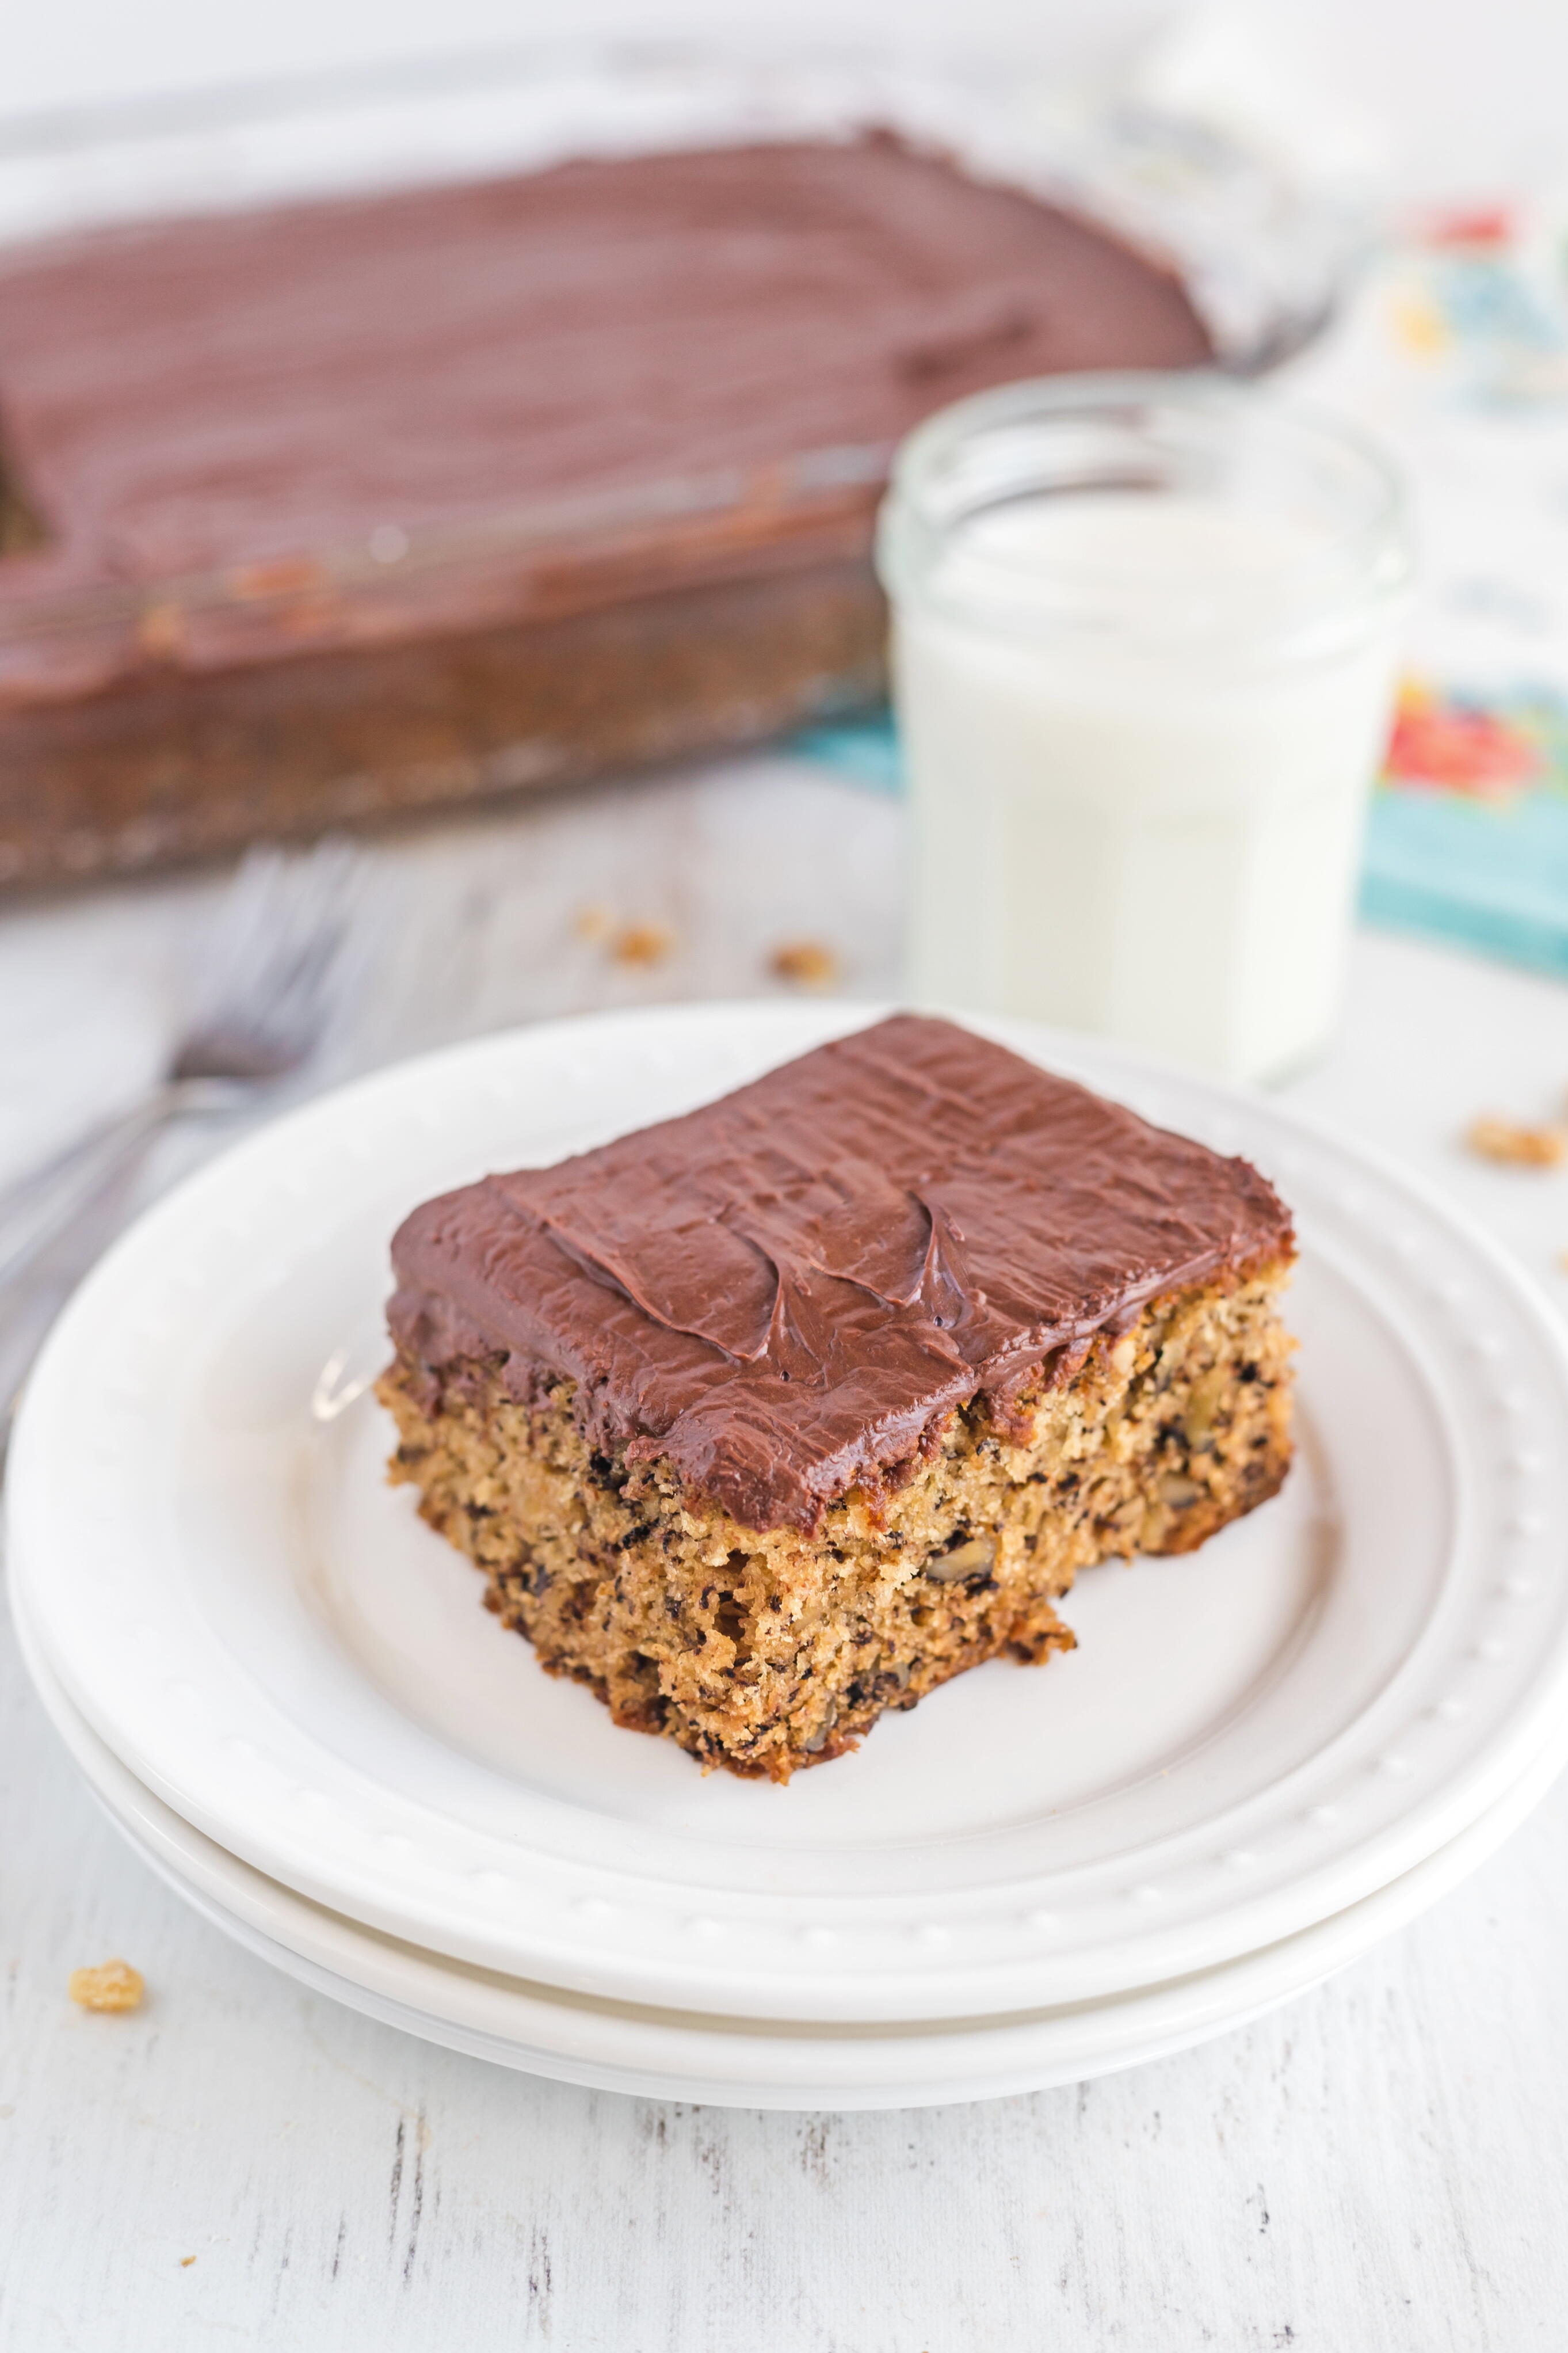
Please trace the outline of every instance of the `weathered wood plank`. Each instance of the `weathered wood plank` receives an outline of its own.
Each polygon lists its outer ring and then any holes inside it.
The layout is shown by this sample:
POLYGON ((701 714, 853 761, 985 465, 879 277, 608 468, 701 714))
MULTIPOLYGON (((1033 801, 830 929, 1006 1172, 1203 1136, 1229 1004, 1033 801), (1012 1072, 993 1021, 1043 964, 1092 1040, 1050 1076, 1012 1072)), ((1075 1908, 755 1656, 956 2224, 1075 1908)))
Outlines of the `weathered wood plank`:
MULTIPOLYGON (((126 1852, 87 1796, 26 1687, 7 1630, 0 1645, 0 2345, 6 2353, 167 2353, 180 2346, 640 2353, 1511 2353, 1561 2343, 1568 2281, 1560 2187, 1568 2170, 1568 1788, 1561 1788, 1497 1859, 1427 1918, 1304 2002, 1197 2052, 1078 2089, 944 2111, 795 2118, 658 2105, 532 2082, 415 2042, 301 1991, 198 1922, 126 1852), (146 2008, 125 2019, 86 2016, 64 1994, 71 1967, 123 1952, 148 1978, 146 2008)), ((644 786, 388 843, 374 857, 367 924, 383 935, 384 989, 336 1049, 339 1068, 461 1031, 604 1002, 763 990, 768 946, 798 932, 837 945, 853 989, 895 986, 899 818, 893 806, 772 763, 746 775, 644 786), (679 944, 662 966, 618 966, 574 922, 587 902, 675 927, 679 944)), ((1370 939, 1359 946, 1350 1034, 1300 1096, 1445 1175, 1543 1272, 1568 1236, 1562 1190, 1450 1158, 1451 1131, 1487 1103, 1534 1113, 1568 1076, 1559 991, 1431 952, 1370 939)), ((17 913, 0 931, 0 1099, 15 1107, 3 1150, 17 1161, 152 1063, 176 964, 216 887, 200 880, 17 913)))

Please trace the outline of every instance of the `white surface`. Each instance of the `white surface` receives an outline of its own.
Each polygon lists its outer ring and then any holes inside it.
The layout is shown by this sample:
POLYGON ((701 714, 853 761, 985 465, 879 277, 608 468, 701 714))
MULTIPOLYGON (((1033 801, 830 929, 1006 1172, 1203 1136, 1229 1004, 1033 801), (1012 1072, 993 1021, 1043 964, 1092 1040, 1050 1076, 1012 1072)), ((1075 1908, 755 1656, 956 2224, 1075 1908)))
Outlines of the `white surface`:
MULTIPOLYGON (((218 17, 194 0, 152 0, 140 13, 137 35, 111 0, 68 0, 48 22, 20 17, 0 110, 21 131, 110 106, 174 107, 249 97, 256 107, 286 94, 297 108, 313 86, 427 79, 503 76, 528 46, 610 39, 818 37, 887 46, 890 14, 884 0, 804 0, 742 13, 732 0, 577 0, 568 17, 536 0, 450 0, 438 11, 425 0, 287 0, 265 11, 218 17)), ((1049 67, 1102 58, 1137 31, 1171 16, 1171 0, 1104 0, 1041 11, 1023 0, 973 0, 961 30, 970 41, 1025 44, 1049 67)), ((942 51, 952 44, 955 27, 945 0, 910 0, 892 22, 892 38, 901 51, 942 51)))
POLYGON ((30 1383, 12 1443, 5 1505, 11 1564, 53 1668, 98 1735, 174 1810, 263 1871, 353 1918, 449 1955, 559 1986, 671 2007, 832 2021, 948 2018, 1095 1998, 1228 1961, 1339 1912, 1444 1846, 1520 1778, 1568 1712, 1568 1356, 1552 1320, 1480 1235, 1402 1177, 1269 1105, 1014 1023, 994 1035, 1272 1175, 1296 1212, 1303 1261, 1292 1294, 1306 1463, 1281 1497, 1186 1563, 1086 1577, 1080 1650, 1039 1675, 992 1665, 880 1726, 856 1756, 780 1788, 701 1774, 671 1745, 630 1738, 581 1687, 550 1679, 479 1604, 478 1581, 384 1482, 390 1428, 359 1388, 382 1361, 387 1239, 409 1206, 497 1166, 536 1165, 690 1107, 866 1017, 865 1008, 750 1005, 540 1025, 403 1065, 279 1120, 189 1182, 123 1239, 68 1308, 30 1383))
POLYGON ((34 237, 92 222, 268 203, 539 167, 569 156, 760 137, 840 135, 868 121, 891 124, 1007 175, 1039 160, 1038 87, 1028 74, 989 72, 984 48, 954 69, 918 35, 894 47, 830 37, 804 19, 786 30, 756 26, 754 39, 717 26, 707 45, 666 26, 642 47, 595 39, 586 26, 559 39, 537 26, 484 49, 438 48, 422 61, 390 53, 360 70, 329 68, 297 82, 166 93, 119 105, 68 109, 7 124, 0 94, 0 241, 34 237))
MULTIPOLYGON (((1201 121, 1242 126, 1363 167, 1369 153, 1421 191, 1483 193, 1562 171, 1560 89, 1568 66, 1568 24, 1558 0, 1500 0, 1479 20, 1472 0, 1205 0, 1202 37, 1151 61, 1144 81, 1160 97, 1181 96, 1201 121)), ((48 10, 13 11, 0 120, 16 139, 67 132, 82 112, 128 105, 167 115, 184 105, 220 121, 281 99, 298 111, 321 85, 498 78, 523 43, 561 37, 563 16, 537 0, 450 0, 437 14, 427 0, 279 0, 265 10, 215 9, 196 0, 153 0, 132 11, 113 0, 61 0, 48 10)), ((577 0, 567 21, 572 34, 638 37, 775 26, 937 49, 953 41, 1028 44, 1051 71, 1101 71, 1139 37, 1180 19, 1169 0, 972 0, 959 17, 948 0, 811 0, 740 10, 735 0, 577 0)))
POLYGON ((1208 1972, 1095 2002, 959 2027, 925 2024, 901 2031, 771 2027, 563 1997, 521 1980, 470 1968, 375 1935, 270 1881, 195 1831, 131 1775, 72 1707, 30 1630, 26 1609, 14 1595, 18 1635, 35 1689, 95 1795, 131 1845, 204 1916, 254 1953, 352 2008, 457 2051, 556 2080, 626 2093, 739 2107, 862 2110, 970 2101, 1078 2083, 1172 2052, 1237 2027, 1318 1983, 1446 1894, 1510 1836, 1555 1779, 1563 1763, 1563 1736, 1489 1810, 1426 1862, 1345 1911, 1279 1944, 1208 1972))
MULTIPOLYGON (((855 2116, 722 2114, 536 2083, 396 2033, 289 1981, 205 1926, 121 1848, 30 1697, 7 1640, 0 1649, 0 2337, 5 2353, 164 2353, 185 2345, 252 2344, 270 2353, 1181 2353, 1205 2343, 1242 2353, 1553 2353, 1568 2294, 1560 2186, 1568 2170, 1568 1782, 1467 1887, 1315 1994, 1206 2048, 1083 2087, 961 2108, 855 2116), (132 2018, 89 2018, 65 1999, 70 1968, 124 1952, 148 1977, 148 2003, 132 2018)), ((376 855, 377 908, 396 993, 365 1008, 354 1044, 364 1053, 586 1005, 764 987, 771 946, 805 933, 835 946, 858 993, 891 988, 900 826, 894 806, 777 762, 542 805, 506 819, 402 837, 376 855), (587 901, 675 926, 679 943, 663 967, 627 970, 575 934, 571 916, 587 901)), ((1552 1115, 1568 1083, 1568 994, 1546 982, 1388 937, 1357 939, 1347 1025, 1331 1060, 1287 1096, 1405 1157, 1461 1200, 1567 1303, 1568 1174, 1526 1174, 1470 1160, 1456 1138, 1477 1110, 1552 1115)), ((7 911, 0 920, 0 1089, 11 1165, 132 1083, 154 1051, 184 949, 218 886, 201 878, 7 911)))

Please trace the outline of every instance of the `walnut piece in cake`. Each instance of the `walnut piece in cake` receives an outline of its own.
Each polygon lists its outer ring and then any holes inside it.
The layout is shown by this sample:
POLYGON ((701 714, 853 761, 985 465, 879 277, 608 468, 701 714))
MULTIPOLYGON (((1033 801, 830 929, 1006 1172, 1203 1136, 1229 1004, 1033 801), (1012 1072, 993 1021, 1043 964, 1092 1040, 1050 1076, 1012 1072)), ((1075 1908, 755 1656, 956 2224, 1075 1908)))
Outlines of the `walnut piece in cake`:
POLYGON ((1511 1123, 1491 1115, 1480 1115, 1472 1122, 1466 1134, 1466 1142, 1476 1155, 1506 1165, 1542 1167, 1560 1166, 1568 1155, 1568 1132, 1558 1126, 1531 1126, 1511 1123))
POLYGON ((84 2009, 102 2012, 126 2012, 139 2008, 144 1996, 144 1982, 140 1973, 122 1958, 112 1958, 96 1966, 76 1968, 70 1975, 67 1986, 70 1999, 84 2009))

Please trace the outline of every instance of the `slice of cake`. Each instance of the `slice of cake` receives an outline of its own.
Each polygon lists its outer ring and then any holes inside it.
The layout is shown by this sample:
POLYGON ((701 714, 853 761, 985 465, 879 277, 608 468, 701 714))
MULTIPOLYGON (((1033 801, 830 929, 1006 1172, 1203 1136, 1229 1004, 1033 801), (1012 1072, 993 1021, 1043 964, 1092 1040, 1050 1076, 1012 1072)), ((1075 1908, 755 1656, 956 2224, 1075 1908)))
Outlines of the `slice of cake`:
POLYGON ((547 1668, 589 1683, 622 1725, 666 1735, 705 1762, 777 1779, 850 1748, 887 1707, 907 1708, 946 1678, 1003 1651, 1033 1662, 1074 1643, 1054 1608, 1079 1568, 1111 1554, 1185 1552, 1276 1492, 1290 1461, 1289 1341, 1278 1308, 1295 1249, 1289 1214, 1261 1176, 946 1022, 901 1014, 811 1052, 710 1106, 545 1169, 490 1176, 417 1208, 395 1236, 394 1361, 378 1389, 400 1431, 391 1475, 419 1488, 423 1515, 486 1571, 488 1607, 531 1640, 547 1668))

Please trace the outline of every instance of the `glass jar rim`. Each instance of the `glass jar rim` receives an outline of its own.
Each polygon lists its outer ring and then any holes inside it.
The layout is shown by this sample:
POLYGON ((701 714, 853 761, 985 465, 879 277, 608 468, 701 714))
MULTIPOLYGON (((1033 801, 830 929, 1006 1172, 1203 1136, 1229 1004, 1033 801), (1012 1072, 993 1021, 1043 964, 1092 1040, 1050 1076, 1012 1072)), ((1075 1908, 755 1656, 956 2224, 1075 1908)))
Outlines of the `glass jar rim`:
MULTIPOLYGON (((965 397, 925 419, 899 448, 878 525, 878 570, 895 602, 911 596, 961 620, 980 620, 1009 635, 1101 634, 1112 625, 1102 578, 1082 555, 1041 565, 1037 553, 1010 556, 1005 547, 964 545, 962 588, 942 578, 942 558, 977 518, 1027 501, 1120 492, 1171 493, 1183 486, 1158 474, 1160 460, 1213 463, 1244 454, 1306 482, 1317 470, 1345 510, 1331 518, 1329 495, 1312 506, 1314 546, 1304 536, 1294 560, 1282 558, 1265 595, 1251 579, 1241 591, 1172 598, 1152 579, 1138 615, 1140 636, 1176 645, 1228 636, 1307 655, 1360 634, 1408 593, 1412 568, 1406 503, 1398 474, 1372 440, 1337 417, 1210 373, 1112 372, 1026 380, 965 397), (1076 434, 1079 471, 1070 471, 1076 434)), ((1126 628, 1125 578, 1114 617, 1126 628)), ((1233 481, 1221 500, 1238 507, 1233 481)))

